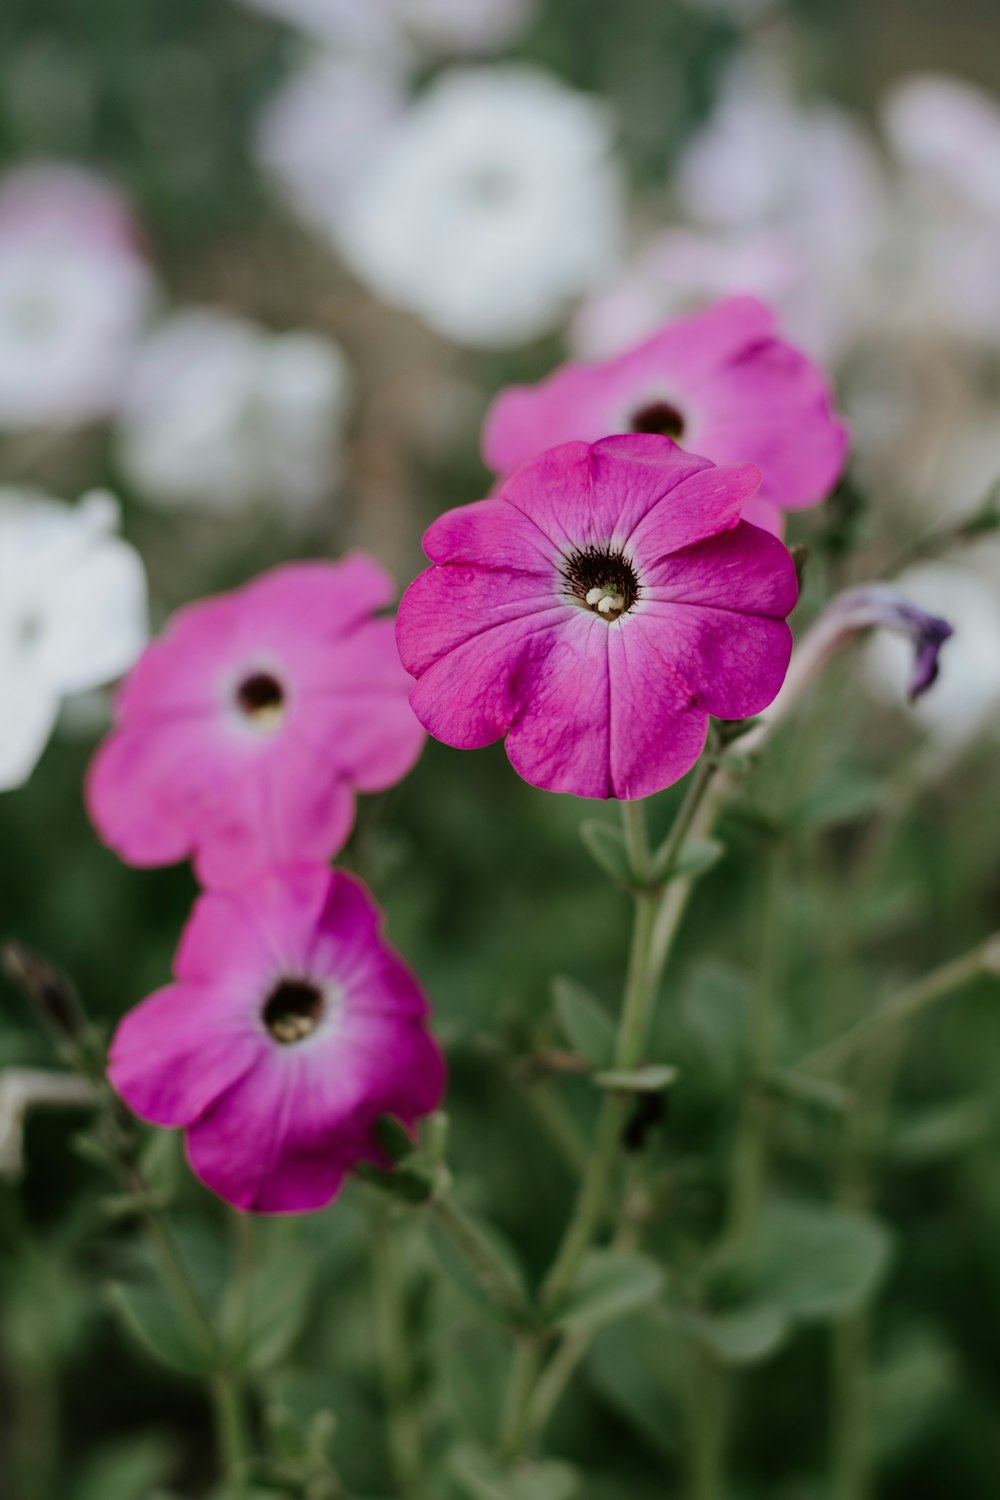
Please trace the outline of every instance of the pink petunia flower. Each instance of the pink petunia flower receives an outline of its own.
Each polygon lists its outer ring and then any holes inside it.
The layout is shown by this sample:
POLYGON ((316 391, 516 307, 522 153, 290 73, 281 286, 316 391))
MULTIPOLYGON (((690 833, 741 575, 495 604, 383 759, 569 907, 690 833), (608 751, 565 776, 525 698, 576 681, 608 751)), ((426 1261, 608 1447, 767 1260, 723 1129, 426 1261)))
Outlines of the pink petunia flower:
POLYGON ((723 468, 684 452, 666 437, 643 434, 564 444, 540 456, 505 481, 494 498, 454 510, 435 521, 423 541, 433 565, 409 587, 398 609, 397 637, 403 662, 418 680, 410 702, 432 735, 458 748, 480 748, 505 735, 509 761, 524 779, 542 788, 591 797, 633 799, 653 794, 683 776, 704 749, 709 714, 730 720, 757 714, 776 696, 788 666, 792 636, 785 622, 798 591, 791 557, 776 537, 739 519, 761 476, 751 464, 723 468))
POLYGON ((327 1205, 357 1162, 382 1160, 372 1129, 379 1115, 393 1114, 409 1128, 439 1104, 446 1074, 440 1049, 426 1028, 427 1003, 412 973, 381 935, 381 913, 362 884, 345 873, 314 865, 294 865, 265 874, 238 891, 205 893, 196 903, 174 962, 175 982, 149 997, 121 1021, 111 1044, 109 1068, 111 1083, 133 1111, 152 1124, 186 1129, 189 1163, 209 1188, 238 1208, 266 1213, 307 1211, 327 1205))
POLYGON ((754 462, 762 472, 760 492, 748 505, 744 518, 781 536, 784 512, 814 505, 827 495, 843 469, 848 434, 833 412, 830 393, 821 372, 806 356, 774 335, 774 314, 754 297, 737 297, 672 322, 642 345, 603 364, 567 363, 535 387, 513 387, 501 393, 487 415, 483 442, 484 460, 497 474, 508 474, 544 449, 574 439, 591 442, 614 433, 658 432, 716 463, 754 462))
POLYGON ((356 553, 337 563, 296 563, 275 568, 239 590, 191 605, 179 611, 133 669, 118 695, 116 727, 97 753, 86 782, 89 813, 101 837, 128 862, 142 867, 166 864, 194 855, 198 877, 209 886, 236 884, 282 861, 328 858, 343 845, 353 825, 355 792, 375 792, 395 784, 415 763, 425 737, 407 702, 408 680, 397 655, 391 619, 372 616, 393 598, 393 581, 375 561, 356 553))

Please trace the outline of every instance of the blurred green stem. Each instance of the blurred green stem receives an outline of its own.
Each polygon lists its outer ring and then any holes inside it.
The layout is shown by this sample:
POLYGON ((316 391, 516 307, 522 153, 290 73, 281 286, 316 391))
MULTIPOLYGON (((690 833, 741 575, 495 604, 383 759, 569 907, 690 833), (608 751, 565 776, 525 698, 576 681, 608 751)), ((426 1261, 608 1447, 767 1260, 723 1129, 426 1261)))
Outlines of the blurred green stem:
POLYGON ((725 1489, 723 1460, 725 1449, 725 1384, 722 1371, 709 1352, 700 1347, 695 1350, 693 1380, 690 1392, 689 1443, 689 1493, 692 1500, 723 1500, 725 1489))
POLYGON ((387 1408, 389 1449, 401 1500, 418 1500, 423 1493, 423 1469, 422 1436, 413 1398, 414 1392, 413 1372, 406 1323, 406 1303, 398 1241, 398 1227, 380 1204, 380 1211, 372 1214, 370 1235, 376 1341, 387 1408))
MULTIPOLYGON (((667 839, 658 855, 656 879, 643 801, 620 803, 634 902, 633 932, 613 1062, 614 1071, 631 1071, 643 1059, 660 980, 693 883, 689 878, 671 878, 690 836, 708 831, 719 805, 706 797, 721 766, 713 745, 698 765, 667 839)), ((622 1134, 632 1106, 628 1096, 609 1091, 602 1102, 595 1139, 570 1219, 541 1291, 543 1312, 550 1314, 571 1290, 604 1215, 622 1134)), ((530 1437, 539 1435, 585 1350, 587 1340, 560 1341, 543 1376, 541 1343, 536 1339, 523 1346, 513 1364, 502 1446, 508 1457, 521 1452, 530 1437)))

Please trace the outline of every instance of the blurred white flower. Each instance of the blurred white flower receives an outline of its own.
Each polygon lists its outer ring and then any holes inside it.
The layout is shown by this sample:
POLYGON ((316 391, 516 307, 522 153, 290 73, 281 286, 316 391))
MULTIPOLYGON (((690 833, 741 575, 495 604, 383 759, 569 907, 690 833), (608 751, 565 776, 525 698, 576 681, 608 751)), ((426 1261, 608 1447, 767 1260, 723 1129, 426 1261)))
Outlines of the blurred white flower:
POLYGON ((116 535, 119 507, 105 492, 91 492, 73 506, 24 490, 0 489, 0 688, 5 706, 0 726, 0 790, 19 786, 29 777, 48 740, 63 698, 115 679, 133 663, 147 639, 147 601, 144 569, 136 550, 116 535))
POLYGON ((247 0, 255 8, 299 27, 323 40, 357 49, 397 50, 411 44, 439 54, 485 52, 504 45, 527 22, 537 0, 247 0))
POLYGON ((104 180, 74 168, 53 165, 19 169, 0 179, 0 427, 15 429, 75 426, 108 414, 120 394, 127 364, 152 299, 152 279, 125 202, 104 180))
POLYGON ((820 321, 816 310, 826 306, 826 330, 817 326, 812 348, 827 337, 833 346, 847 342, 871 299, 872 261, 883 237, 885 221, 884 192, 876 157, 863 131, 849 115, 829 103, 800 104, 781 71, 762 58, 745 58, 729 73, 713 116, 688 145, 679 164, 675 189, 685 218, 707 230, 780 246, 781 256, 796 268, 790 300, 812 301, 804 315, 804 326, 820 321))
POLYGON ((361 59, 347 59, 332 53, 313 56, 299 72, 291 76, 267 105, 257 130, 257 154, 297 214, 328 238, 335 239, 346 201, 405 107, 406 95, 401 71, 390 66, 375 66, 361 59))
POLYGON ((895 216, 893 279, 902 315, 909 324, 941 330, 975 342, 997 344, 1000 333, 1000 102, 961 80, 928 74, 915 76, 898 83, 886 96, 882 115, 887 138, 903 170, 895 216))
POLYGON ((575 298, 607 275, 617 258, 622 222, 622 182, 612 151, 613 126, 605 106, 533 68, 457 69, 440 77, 403 117, 351 196, 340 227, 340 248, 358 277, 386 300, 414 311, 438 331, 463 344, 502 348, 530 340, 554 328, 575 298))
MULTIPOLYGON (((948 621, 954 633, 942 649, 938 679, 910 710, 938 746, 954 752, 987 727, 1000 732, 1000 588, 971 563, 951 559, 915 565, 893 582, 924 609, 948 621)), ((906 640, 881 631, 868 641, 866 662, 868 684, 874 696, 904 703, 911 650, 906 640)))
POLYGON ((350 384, 345 358, 334 342, 312 333, 275 334, 241 318, 214 309, 192 309, 175 315, 152 334, 139 354, 119 420, 118 447, 123 470, 142 495, 161 505, 189 504, 232 510, 259 503, 294 511, 312 507, 330 493, 337 476, 350 384))
POLYGON ((753 294, 778 311, 783 333, 815 355, 822 356, 833 343, 838 319, 790 241, 778 233, 740 235, 678 229, 664 231, 649 241, 611 284, 584 300, 572 324, 573 348, 582 357, 591 359, 611 357, 652 334, 670 318, 686 310, 707 306, 730 295, 753 294))

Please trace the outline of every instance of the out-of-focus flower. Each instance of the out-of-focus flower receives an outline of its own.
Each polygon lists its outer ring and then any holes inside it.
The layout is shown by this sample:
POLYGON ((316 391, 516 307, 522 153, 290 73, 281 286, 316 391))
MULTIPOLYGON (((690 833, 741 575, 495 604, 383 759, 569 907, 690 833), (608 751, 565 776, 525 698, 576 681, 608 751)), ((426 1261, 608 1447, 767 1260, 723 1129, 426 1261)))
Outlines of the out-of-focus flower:
MULTIPOLYGON (((969 740, 989 724, 1000 733, 1000 587, 987 579, 976 567, 952 560, 917 564, 899 577, 897 587, 920 605, 920 611, 931 611, 949 622, 951 630, 941 668, 932 689, 921 695, 914 707, 915 717, 939 744, 956 746, 969 740)), ((877 696, 902 701, 906 677, 907 640, 898 634, 879 632, 869 643, 866 661, 869 685, 877 696)))
POLYGON ((349 387, 346 363, 337 344, 313 333, 274 334, 247 321, 212 309, 181 312, 154 332, 139 354, 119 417, 118 439, 121 464, 130 481, 149 499, 162 504, 201 504, 228 511, 257 503, 294 510, 310 507, 328 495, 336 479, 349 387))
POLYGON ((897 298, 906 321, 920 327, 939 328, 973 341, 995 343, 1000 335, 1000 109, 997 100, 961 80, 934 75, 918 75, 895 85, 886 98, 882 117, 888 139, 904 169, 896 215, 898 231, 893 240, 893 270, 897 298))
POLYGON ((132 665, 147 636, 147 601, 144 569, 136 551, 116 534, 119 509, 112 497, 102 492, 91 492, 74 507, 29 491, 0 489, 0 677, 4 706, 0 729, 0 789, 11 789, 26 781, 45 747, 64 697, 111 681, 132 665))
POLYGON ((19 169, 0 179, 0 427, 15 429, 75 426, 105 415, 114 407, 123 387, 127 366, 152 299, 152 278, 125 201, 104 180, 74 168, 53 165, 19 169))
POLYGON ((279 566, 239 590, 190 605, 176 614, 124 682, 117 701, 117 727, 100 748, 87 779, 89 814, 103 839, 128 862, 144 867, 170 863, 192 855, 205 885, 234 885, 279 862, 329 857, 342 847, 353 824, 355 793, 379 791, 396 783, 416 761, 425 737, 407 702, 409 683, 397 655, 391 619, 373 617, 394 595, 393 581, 375 561, 356 553, 339 563, 311 562, 279 566))
POLYGON ((607 274, 616 259, 622 218, 621 180, 611 151, 612 125, 604 106, 542 72, 519 67, 456 70, 441 76, 404 116, 351 195, 339 227, 340 248, 358 277, 385 299, 416 312, 434 328, 461 343, 499 348, 525 341, 547 332, 565 315, 572 300, 607 274))
MULTIPOLYGON (((792 285, 797 298, 806 278, 831 311, 825 328, 816 327, 814 352, 825 353, 847 341, 870 299, 871 262, 884 230, 884 195, 875 156, 863 132, 848 115, 829 104, 800 105, 791 95, 788 82, 777 69, 751 58, 732 69, 713 117, 686 148, 679 167, 676 186, 682 211, 689 221, 711 231, 753 239, 759 236, 773 237, 800 272, 792 285), (826 348, 819 345, 823 332, 832 341, 826 348)), ((727 290, 745 290, 738 283, 727 290)))
POLYGON ((316 55, 286 81, 264 110, 257 133, 258 157, 277 183, 293 210, 307 223, 334 243, 350 192, 363 177, 372 159, 405 108, 406 94, 401 69, 388 62, 381 65, 332 53, 316 55))
POLYGON ((605 364, 566 364, 536 387, 514 387, 502 392, 487 415, 484 433, 484 461, 497 472, 506 475, 547 447, 573 439, 590 442, 617 432, 660 432, 715 463, 752 462, 763 472, 759 491, 743 508, 744 519, 781 534, 784 511, 811 506, 827 496, 843 468, 848 433, 833 413, 830 392, 819 370, 802 354, 775 336, 774 314, 753 298, 737 298, 669 324, 649 341, 605 364))
POLYGON ((411 701, 418 716, 434 736, 458 748, 478 748, 506 735, 507 756, 518 773, 535 786, 591 797, 632 799, 650 795, 682 777, 704 747, 709 714, 728 719, 757 714, 775 697, 788 665, 792 636, 784 620, 797 600, 796 574, 788 552, 772 535, 739 520, 761 477, 751 464, 724 469, 684 452, 665 437, 643 434, 558 446, 507 478, 495 498, 452 511, 431 525, 423 543, 434 565, 409 587, 400 606, 397 633, 403 662, 418 680, 411 701))
POLYGON ((534 8, 535 0, 245 0, 254 7, 304 29, 326 41, 359 49, 391 49, 415 45, 429 52, 441 54, 486 52, 502 46, 522 28, 534 8))
POLYGON ((427 1027, 427 1003, 412 973, 381 935, 382 915, 360 881, 319 866, 299 865, 267 873, 233 893, 208 893, 196 903, 174 962, 175 982, 147 999, 121 1021, 111 1046, 109 1072, 114 1087, 137 1114, 156 1125, 186 1129, 189 1161, 206 1186, 240 1209, 264 1213, 301 1212, 321 1208, 337 1194, 347 1173, 360 1162, 383 1163, 374 1130, 379 1116, 391 1113, 409 1128, 438 1105, 444 1089, 444 1060, 427 1027))

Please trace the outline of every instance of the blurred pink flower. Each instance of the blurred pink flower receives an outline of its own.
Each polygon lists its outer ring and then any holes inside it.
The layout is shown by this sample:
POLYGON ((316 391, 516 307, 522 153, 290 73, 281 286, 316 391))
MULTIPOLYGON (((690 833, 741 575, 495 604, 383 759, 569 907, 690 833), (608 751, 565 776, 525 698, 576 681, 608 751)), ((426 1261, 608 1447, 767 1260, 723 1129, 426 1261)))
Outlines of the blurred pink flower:
POLYGON ((105 180, 75 168, 53 165, 19 169, 0 179, 0 427, 13 429, 75 426, 105 415, 112 410, 124 386, 129 358, 151 304, 153 282, 130 211, 123 198, 105 180))
POLYGON ((239 590, 188 606, 172 618, 162 636, 149 647, 119 690, 116 725, 91 765, 87 786, 88 809, 100 836, 128 862, 142 867, 171 863, 193 854, 199 876, 206 885, 233 885, 281 861, 327 858, 343 846, 353 824, 355 792, 375 792, 395 784, 415 764, 424 736, 407 702, 408 683, 394 646, 392 620, 372 616, 391 601, 394 584, 381 567, 360 553, 336 563, 294 563, 273 569, 239 590))
POLYGON ((639 434, 565 444, 539 456, 504 482, 495 498, 445 513, 427 532, 423 546, 434 564, 406 590, 396 626, 402 661, 418 680, 411 701, 418 716, 434 736, 458 748, 478 748, 505 736, 508 756, 517 773, 536 786, 588 797, 633 799, 653 794, 684 775, 703 751, 709 713, 729 720, 759 713, 781 686, 792 647, 786 619, 798 595, 789 552, 773 536, 740 520, 741 509, 755 492, 761 475, 751 464, 722 469, 657 435, 639 434))
POLYGON ((571 439, 590 441, 621 432, 660 432, 716 463, 751 462, 763 473, 759 491, 743 510, 745 519, 780 534, 783 526, 782 512, 814 505, 827 495, 844 467, 847 431, 834 415, 829 389, 819 370, 806 357, 774 335, 774 314, 753 298, 736 298, 673 322, 646 343, 604 364, 566 364, 536 387, 513 387, 501 393, 486 417, 483 445, 486 464, 501 475, 511 472, 543 449, 571 439))
POLYGON ((414 976, 381 935, 381 914, 366 889, 351 876, 319 866, 296 865, 265 874, 236 892, 204 894, 196 904, 174 961, 175 983, 153 994, 122 1020, 111 1044, 109 1074, 115 1089, 138 1115, 156 1125, 186 1128, 190 1164, 207 1186, 239 1209, 267 1213, 300 1212, 321 1208, 336 1195, 347 1173, 361 1161, 381 1162, 373 1128, 379 1115, 392 1114, 410 1128, 440 1102, 446 1077, 441 1052, 426 1027, 427 1004, 414 976))

